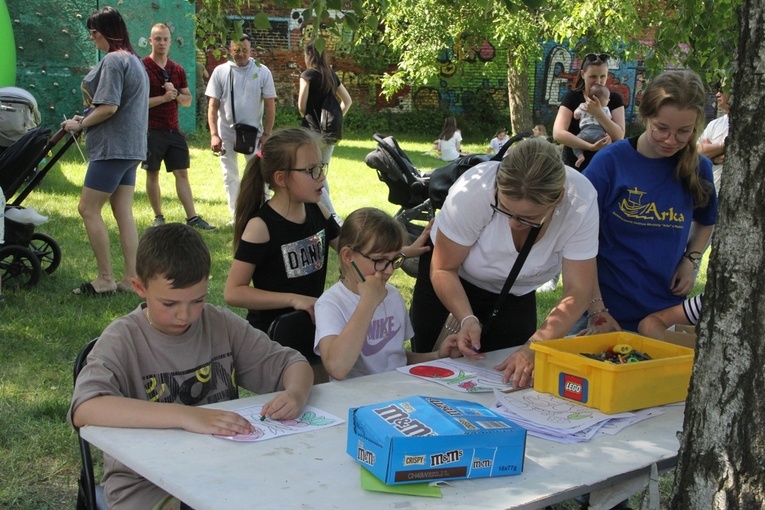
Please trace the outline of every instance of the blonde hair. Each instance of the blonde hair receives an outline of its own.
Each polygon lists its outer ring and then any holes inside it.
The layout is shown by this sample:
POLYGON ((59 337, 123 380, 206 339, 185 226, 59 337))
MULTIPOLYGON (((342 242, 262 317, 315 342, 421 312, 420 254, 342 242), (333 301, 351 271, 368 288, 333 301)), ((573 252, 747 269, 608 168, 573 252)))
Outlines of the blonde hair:
POLYGON ((498 192, 513 200, 527 200, 542 206, 549 206, 555 203, 560 197, 565 187, 566 177, 565 167, 556 147, 542 138, 527 138, 509 149, 508 153, 499 166, 496 183, 498 192))
POLYGON ((407 238, 407 233, 403 225, 397 221, 387 213, 379 209, 371 207, 365 207, 353 211, 344 221, 338 237, 338 249, 345 247, 358 251, 364 249, 371 253, 387 253, 401 250, 407 238))
POLYGON ((675 179, 679 181, 692 193, 694 201, 694 207, 701 207, 707 204, 713 187, 710 182, 701 180, 698 173, 700 159, 697 150, 697 140, 703 131, 705 116, 706 92, 701 78, 695 73, 691 71, 672 71, 663 73, 649 83, 642 97, 639 109, 639 116, 648 129, 647 121, 655 117, 663 106, 673 106, 679 110, 694 110, 696 114, 696 120, 692 137, 680 151, 676 154, 677 162, 674 175, 675 179))
POLYGON ((283 129, 274 131, 261 146, 259 153, 249 161, 245 169, 235 207, 234 242, 235 251, 239 241, 249 220, 253 217, 266 201, 265 184, 275 189, 274 175, 278 171, 293 168, 296 162, 298 149, 304 146, 313 146, 319 154, 322 146, 321 135, 301 127, 283 129))

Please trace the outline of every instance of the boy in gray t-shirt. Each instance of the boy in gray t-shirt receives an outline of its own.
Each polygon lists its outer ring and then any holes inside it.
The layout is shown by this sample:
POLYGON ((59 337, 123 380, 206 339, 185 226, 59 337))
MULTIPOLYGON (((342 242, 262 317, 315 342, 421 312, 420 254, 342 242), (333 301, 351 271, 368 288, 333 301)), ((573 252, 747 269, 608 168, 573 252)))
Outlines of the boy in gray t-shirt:
MULTIPOLYGON (((105 329, 88 357, 86 365, 78 376, 68 418, 75 428, 87 425, 140 428, 181 428, 192 432, 233 436, 252 432, 252 427, 246 419, 232 412, 195 406, 236 399, 239 386, 257 393, 279 392, 263 408, 263 414, 274 419, 296 418, 305 406, 313 383, 313 371, 302 355, 269 339, 265 333, 251 327, 246 320, 227 310, 205 303, 210 269, 210 254, 200 234, 191 227, 176 222, 149 228, 141 239, 137 254, 137 277, 133 281, 136 293, 147 300, 132 312, 116 320, 105 329)), ((105 497, 109 508, 178 508, 179 501, 108 455, 104 455, 104 479, 105 497)))

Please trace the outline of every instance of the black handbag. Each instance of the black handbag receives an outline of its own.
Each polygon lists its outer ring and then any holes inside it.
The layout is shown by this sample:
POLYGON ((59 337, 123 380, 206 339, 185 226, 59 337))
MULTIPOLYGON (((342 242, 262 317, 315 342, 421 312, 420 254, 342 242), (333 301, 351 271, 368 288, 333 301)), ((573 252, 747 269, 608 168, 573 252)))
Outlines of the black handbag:
POLYGON ((245 154, 251 154, 255 152, 259 130, 257 127, 242 123, 236 123, 236 119, 234 95, 233 71, 230 71, 230 95, 235 134, 235 139, 233 148, 235 152, 245 154))

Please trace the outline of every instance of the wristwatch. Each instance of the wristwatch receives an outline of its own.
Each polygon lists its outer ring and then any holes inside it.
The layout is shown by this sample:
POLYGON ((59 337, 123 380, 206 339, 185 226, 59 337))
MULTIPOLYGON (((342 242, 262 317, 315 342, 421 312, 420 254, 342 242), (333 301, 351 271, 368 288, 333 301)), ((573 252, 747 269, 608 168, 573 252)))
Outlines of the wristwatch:
POLYGON ((685 254, 684 257, 688 259, 693 263, 694 269, 699 269, 702 257, 701 253, 696 251, 692 251, 685 254))

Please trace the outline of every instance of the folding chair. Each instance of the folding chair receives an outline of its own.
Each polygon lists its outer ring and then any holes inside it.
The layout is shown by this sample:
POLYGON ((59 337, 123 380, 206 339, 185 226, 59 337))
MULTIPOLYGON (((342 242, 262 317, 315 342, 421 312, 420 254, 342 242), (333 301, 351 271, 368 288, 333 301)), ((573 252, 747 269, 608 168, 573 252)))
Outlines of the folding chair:
POLYGON ((310 314, 303 310, 297 310, 277 317, 270 325, 267 333, 270 338, 284 346, 292 348, 300 352, 307 359, 314 371, 314 384, 328 382, 329 378, 319 356, 314 353, 314 346, 315 326, 311 319, 310 314))
MULTIPOLYGON (((78 482, 77 510, 106 510, 107 506, 105 500, 103 487, 95 479, 93 469, 93 462, 89 443, 81 437, 78 429, 78 436, 82 465, 81 473, 78 482)), ((73 371, 73 382, 76 383, 77 378, 82 369, 87 364, 87 358, 98 338, 94 338, 85 345, 76 358, 73 371)))

